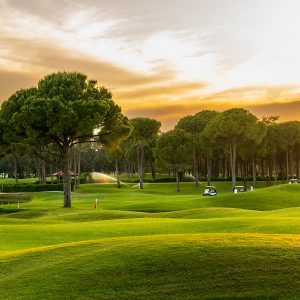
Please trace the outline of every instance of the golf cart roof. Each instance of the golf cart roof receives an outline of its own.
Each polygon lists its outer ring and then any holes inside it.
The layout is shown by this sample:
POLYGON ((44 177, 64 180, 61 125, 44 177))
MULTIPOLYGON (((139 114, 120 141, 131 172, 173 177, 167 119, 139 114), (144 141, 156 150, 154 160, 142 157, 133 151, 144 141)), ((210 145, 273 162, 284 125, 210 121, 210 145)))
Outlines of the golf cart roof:
POLYGON ((215 188, 215 186, 207 185, 207 186, 204 187, 208 188, 215 188))
POLYGON ((241 186, 235 186, 235 188, 244 188, 246 186, 243 185, 241 186))
POLYGON ((289 181, 299 181, 299 179, 289 179, 289 181))

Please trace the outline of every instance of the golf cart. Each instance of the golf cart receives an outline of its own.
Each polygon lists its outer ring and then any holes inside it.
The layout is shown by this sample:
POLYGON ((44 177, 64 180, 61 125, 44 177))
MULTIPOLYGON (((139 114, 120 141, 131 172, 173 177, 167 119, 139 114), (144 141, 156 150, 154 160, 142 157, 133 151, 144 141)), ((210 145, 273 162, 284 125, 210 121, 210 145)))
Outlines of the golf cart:
POLYGON ((289 184, 298 184, 299 183, 299 179, 289 179, 289 184))
POLYGON ((215 187, 213 186, 205 186, 205 189, 203 193, 203 196, 215 196, 217 195, 217 191, 215 187))
POLYGON ((246 186, 242 185, 244 186, 234 186, 233 191, 233 193, 237 193, 246 192, 246 186))

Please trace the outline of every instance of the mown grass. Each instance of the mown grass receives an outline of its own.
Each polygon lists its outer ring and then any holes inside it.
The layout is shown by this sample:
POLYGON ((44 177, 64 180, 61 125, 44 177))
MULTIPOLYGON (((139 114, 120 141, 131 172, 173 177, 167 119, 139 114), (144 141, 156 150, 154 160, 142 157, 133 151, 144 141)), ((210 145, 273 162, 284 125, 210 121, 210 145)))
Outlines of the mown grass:
POLYGON ((62 298, 67 299, 196 299, 204 297, 214 297, 219 296, 223 298, 244 297, 292 297, 299 293, 298 271, 299 267, 298 249, 293 246, 296 238, 281 236, 233 235, 198 235, 185 236, 177 235, 156 236, 104 239, 84 243, 62 245, 56 248, 46 248, 4 257, 2 267, 9 271, 9 276, 0 275, 0 286, 10 287, 14 286, 14 290, 4 289, 1 293, 2 297, 21 299, 29 295, 34 299, 62 298))
POLYGON ((84 185, 73 194, 73 207, 69 209, 62 208, 62 193, 46 192, 25 194, 32 201, 21 204, 20 210, 16 210, 16 203, 5 205, 5 211, 0 212, 0 299, 203 299, 207 298, 300 299, 300 258, 299 254, 300 240, 300 185, 282 185, 258 189, 252 192, 234 195, 230 191, 230 182, 215 183, 220 194, 215 197, 202 197, 203 187, 196 189, 193 183, 183 183, 180 194, 175 191, 174 183, 156 184, 146 184, 144 191, 126 186, 120 189, 113 185, 94 184, 84 185), (98 209, 93 208, 94 199, 99 199, 98 209))

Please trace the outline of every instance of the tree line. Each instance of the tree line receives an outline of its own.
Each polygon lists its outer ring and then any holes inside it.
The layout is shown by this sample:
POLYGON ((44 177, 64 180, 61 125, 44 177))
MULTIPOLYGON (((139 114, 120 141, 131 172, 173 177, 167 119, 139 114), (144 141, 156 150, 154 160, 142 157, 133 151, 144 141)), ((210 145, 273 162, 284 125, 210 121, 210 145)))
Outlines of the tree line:
POLYGON ((118 179, 120 173, 125 173, 129 180, 134 174, 138 173, 140 189, 144 188, 145 173, 150 172, 155 181, 157 171, 175 175, 178 189, 181 176, 187 172, 195 177, 196 187, 204 177, 209 185, 212 180, 231 180, 234 187, 237 179, 252 180, 255 187, 258 175, 264 177, 269 184, 278 180, 287 180, 291 177, 300 175, 300 121, 278 122, 278 116, 273 116, 259 119, 248 111, 241 108, 234 108, 221 112, 206 110, 182 118, 172 130, 161 133, 161 124, 158 120, 142 117, 130 119, 123 115, 119 106, 113 101, 111 93, 104 87, 99 86, 95 80, 89 80, 86 75, 75 72, 59 72, 48 75, 41 79, 36 87, 17 91, 2 104, 0 113, 1 149, 0 170, 4 173, 12 172, 17 181, 22 168, 25 177, 34 170, 41 183, 45 183, 47 174, 52 175, 54 171, 62 173, 64 186, 64 207, 71 207, 71 175, 74 174, 75 184, 79 185, 79 174, 83 170, 115 172, 118 179))
MULTIPOLYGON (((259 119, 247 110, 242 108, 233 108, 222 112, 207 110, 200 111, 194 115, 186 116, 179 120, 174 129, 163 133, 159 131, 160 122, 147 118, 137 118, 132 120, 133 132, 122 145, 123 149, 123 161, 124 171, 128 174, 128 165, 140 166, 135 161, 139 157, 138 153, 134 156, 134 149, 141 146, 148 151, 146 159, 146 168, 153 173, 153 166, 157 168, 162 172, 174 173, 176 177, 177 191, 181 190, 179 184, 181 175, 185 173, 192 174, 195 178, 195 184, 199 187, 199 179, 206 180, 209 186, 212 180, 231 180, 233 188, 236 184, 237 178, 245 182, 251 180, 254 188, 258 177, 266 180, 267 185, 276 184, 278 180, 287 181, 291 178, 300 177, 300 121, 278 122, 279 116, 270 116, 259 119), (148 128, 148 137, 144 134, 137 134, 143 128, 148 128), (156 127, 149 125, 156 123, 156 127)), ((143 175, 146 169, 143 165, 139 172, 140 188, 143 188, 143 175)))

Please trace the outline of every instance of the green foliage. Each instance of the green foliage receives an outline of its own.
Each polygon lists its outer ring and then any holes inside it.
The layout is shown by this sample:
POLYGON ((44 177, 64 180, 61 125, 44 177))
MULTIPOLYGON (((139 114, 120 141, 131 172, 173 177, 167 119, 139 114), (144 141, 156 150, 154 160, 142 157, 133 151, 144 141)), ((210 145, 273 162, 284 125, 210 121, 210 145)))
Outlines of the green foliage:
POLYGON ((257 118, 247 110, 240 108, 233 108, 223 112, 210 121, 203 132, 203 139, 209 149, 224 148, 224 145, 228 150, 228 154, 230 163, 232 180, 232 187, 235 187, 236 177, 236 167, 237 155, 238 153, 243 154, 240 156, 251 156, 251 154, 247 153, 248 145, 254 144, 259 145, 259 141, 261 141, 265 135, 266 130, 263 129, 267 128, 263 122, 258 122, 257 118))
POLYGON ((190 135, 191 142, 193 143, 194 147, 194 151, 197 153, 207 147, 206 146, 206 145, 202 138, 202 134, 208 123, 216 117, 219 113, 215 111, 205 110, 204 110, 192 116, 187 116, 181 119, 178 123, 175 128, 177 129, 181 129, 183 130, 190 135))
POLYGON ((243 159, 245 160, 250 159, 253 157, 260 157, 266 154, 266 146, 264 142, 268 129, 264 122, 259 121, 255 124, 251 130, 253 131, 252 136, 242 142, 239 148, 239 156, 243 159))
POLYGON ((184 117, 180 120, 176 126, 176 128, 179 128, 184 130, 195 136, 199 135, 205 128, 207 124, 219 114, 217 111, 204 110, 200 112, 199 112, 192 116, 188 116, 184 117))
POLYGON ((262 122, 263 122, 267 125, 273 124, 277 121, 279 120, 280 116, 276 115, 272 115, 270 116, 263 116, 262 118, 262 122))
POLYGON ((281 149, 288 149, 292 147, 296 144, 300 144, 300 122, 298 121, 287 121, 289 122, 285 122, 277 124, 277 127, 279 131, 278 134, 277 138, 281 137, 280 143, 281 149))
POLYGON ((134 141, 138 143, 142 142, 146 142, 150 140, 156 136, 159 132, 159 130, 161 126, 161 122, 154 119, 146 118, 138 117, 140 118, 134 118, 130 120, 131 125, 132 124, 133 128, 132 132, 131 137, 134 141))
POLYGON ((188 133, 181 129, 175 129, 162 134, 157 141, 156 150, 155 154, 157 159, 162 162, 166 167, 178 170, 184 170, 187 166, 191 164, 192 152, 192 144, 189 138, 188 133))
POLYGON ((43 140, 48 139, 44 142, 51 142, 60 146, 70 146, 79 141, 87 141, 94 139, 108 145, 114 144, 116 139, 123 137, 124 134, 130 132, 130 127, 127 119, 121 115, 121 109, 113 102, 111 93, 103 87, 98 87, 96 81, 92 80, 87 80, 87 76, 76 72, 61 72, 48 75, 39 82, 37 91, 26 97, 25 101, 21 100, 21 106, 13 118, 25 129, 28 136, 35 140, 43 140))
POLYGON ((7 193, 26 192, 31 192, 50 191, 63 191, 63 184, 29 184, 23 183, 25 184, 1 184, 0 186, 1 192, 7 193))
POLYGON ((267 126, 267 131, 265 139, 263 141, 262 146, 264 150, 263 155, 266 156, 275 156, 279 154, 284 151, 288 151, 294 147, 299 147, 300 143, 300 121, 290 121, 288 122, 276 123, 272 123, 267 126))
POLYGON ((209 122, 203 133, 207 140, 211 141, 211 143, 221 143, 219 142, 230 143, 234 138, 239 144, 246 140, 255 139, 257 131, 256 125, 258 120, 255 116, 248 111, 244 109, 240 108, 234 108, 225 111, 218 115, 209 122))
POLYGON ((147 157, 152 163, 153 159, 153 153, 151 147, 154 145, 160 130, 161 124, 160 122, 154 119, 146 118, 135 118, 130 120, 133 127, 132 133, 130 137, 127 142, 131 149, 128 151, 123 151, 126 159, 135 152, 136 156, 135 157, 138 165, 139 179, 140 183, 139 184, 140 189, 144 188, 143 184, 144 180, 144 167, 145 169, 144 162, 147 157), (146 153, 147 156, 145 157, 145 149, 148 150, 146 153))

